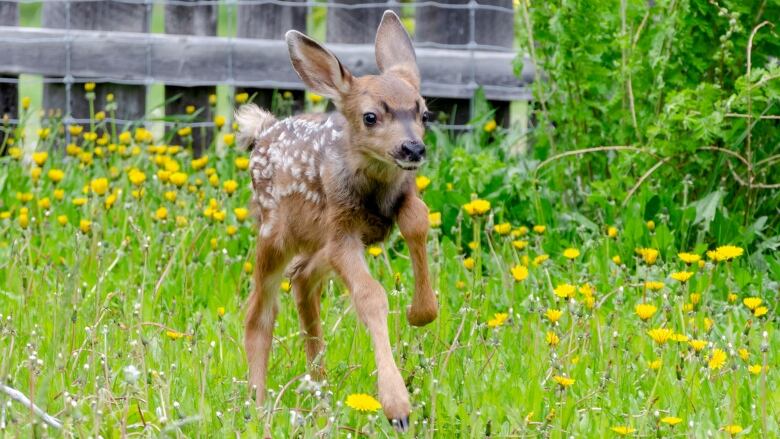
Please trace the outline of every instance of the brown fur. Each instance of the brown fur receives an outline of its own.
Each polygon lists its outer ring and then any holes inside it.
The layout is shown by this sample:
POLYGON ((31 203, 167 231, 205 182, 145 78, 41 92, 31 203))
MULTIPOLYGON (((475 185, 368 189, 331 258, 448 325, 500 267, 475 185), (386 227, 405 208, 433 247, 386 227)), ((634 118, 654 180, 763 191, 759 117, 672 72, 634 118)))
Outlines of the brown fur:
POLYGON ((246 322, 245 344, 250 368, 250 383, 256 387, 258 405, 263 401, 267 365, 277 307, 276 296, 283 269, 293 259, 289 271, 310 367, 318 376, 324 371, 320 355, 324 346, 320 318, 321 281, 331 269, 341 277, 351 293, 356 312, 371 334, 378 372, 379 397, 386 415, 402 430, 407 426, 410 407, 408 393, 392 356, 387 329, 388 302, 383 288, 370 274, 364 255, 366 245, 384 240, 397 222, 410 250, 415 276, 415 293, 407 315, 410 324, 422 326, 436 319, 438 304, 430 285, 426 258, 427 208, 417 195, 414 181, 415 173, 404 168, 418 165, 401 157, 404 142, 421 141, 424 130, 422 116, 427 109, 419 91, 419 77, 410 40, 394 13, 387 12, 377 32, 377 59, 381 74, 354 78, 332 53, 304 35, 291 31, 287 36, 293 66, 310 88, 333 99, 339 112, 325 115, 303 115, 280 121, 253 106, 243 106, 237 114, 243 138, 251 138, 252 148, 250 166, 260 229, 258 240, 253 292, 249 300, 246 322), (376 114, 377 122, 371 126, 363 120, 368 112, 376 114))

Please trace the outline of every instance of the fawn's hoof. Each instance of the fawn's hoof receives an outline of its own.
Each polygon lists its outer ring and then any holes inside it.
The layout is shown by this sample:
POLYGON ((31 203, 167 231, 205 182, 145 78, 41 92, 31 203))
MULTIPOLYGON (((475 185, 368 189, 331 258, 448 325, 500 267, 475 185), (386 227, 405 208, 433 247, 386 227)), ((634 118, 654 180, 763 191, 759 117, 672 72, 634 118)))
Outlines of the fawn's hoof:
POLYGON ((390 423, 395 429, 398 432, 404 433, 408 431, 410 424, 408 415, 398 419, 388 419, 390 423))
POLYGON ((407 307, 407 319, 411 326, 424 326, 430 323, 436 319, 438 312, 437 306, 435 305, 427 309, 417 309, 411 306, 407 307))

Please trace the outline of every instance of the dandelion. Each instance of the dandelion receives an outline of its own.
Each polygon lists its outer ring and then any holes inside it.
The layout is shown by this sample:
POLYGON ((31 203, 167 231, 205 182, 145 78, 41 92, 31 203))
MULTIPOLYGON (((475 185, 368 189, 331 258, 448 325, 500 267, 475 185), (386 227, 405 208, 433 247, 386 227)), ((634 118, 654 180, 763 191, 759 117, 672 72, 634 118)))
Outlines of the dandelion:
POLYGON ((99 178, 93 179, 90 183, 90 188, 93 193, 101 196, 105 194, 108 190, 108 178, 99 178))
POLYGON ((226 234, 227 232, 228 236, 232 236, 236 234, 238 230, 236 226, 232 225, 229 225, 226 229, 226 234))
POLYGON ((618 234, 618 230, 616 227, 612 226, 609 226, 607 230, 607 236, 610 238, 616 238, 618 234))
POLYGON ((421 192, 423 191, 430 185, 431 181, 429 177, 422 175, 418 175, 415 180, 417 189, 421 192))
POLYGON ((616 426, 611 428, 611 430, 619 435, 626 436, 631 434, 637 431, 633 428, 629 426, 616 426))
POLYGON ((235 95, 235 102, 238 104, 243 104, 247 102, 249 97, 249 93, 243 92, 245 93, 239 93, 235 95))
POLYGON ((135 186, 139 186, 145 182, 146 178, 145 173, 136 169, 131 169, 129 173, 128 172, 128 177, 131 183, 135 186))
POLYGON ((376 257, 380 256, 382 253, 382 251, 381 247, 375 246, 370 246, 367 250, 367 251, 371 256, 376 257))
POLYGON ((553 380, 563 388, 566 388, 571 386, 575 383, 575 379, 563 376, 557 375, 553 377, 553 380))
POLYGON ((528 241, 526 240, 516 240, 511 242, 514 248, 518 250, 522 250, 526 248, 528 245, 528 241))
POLYGON ((612 262, 618 266, 622 264, 622 260, 620 256, 618 255, 616 255, 612 257, 612 262))
POLYGON ((545 336, 545 340, 548 345, 554 347, 558 345, 560 341, 560 340, 557 334, 556 334, 552 331, 547 331, 545 336))
POLYGON ((743 431, 743 429, 741 426, 734 424, 730 425, 727 425, 723 427, 722 428, 723 431, 731 435, 736 435, 743 431))
POLYGON ((177 340, 186 336, 186 334, 178 331, 177 331, 170 330, 166 331, 166 336, 172 340, 177 340))
POLYGON ((39 166, 43 166, 46 161, 47 161, 48 157, 48 152, 43 151, 41 152, 36 152, 32 154, 32 158, 35 163, 39 166))
POLYGON ((657 311, 657 307, 651 304, 646 304, 642 303, 635 306, 635 311, 641 320, 645 321, 651 318, 657 311))
POLYGON ((645 287, 646 288, 652 291, 656 291, 661 290, 664 286, 665 285, 661 282, 655 281, 646 281, 644 285, 645 287))
POLYGON ((563 314, 561 310, 555 309, 547 309, 546 313, 545 311, 545 316, 550 322, 554 323, 558 322, 562 315, 563 314))
POLYGON ((740 348, 738 351, 738 354, 739 356, 742 360, 747 362, 749 358, 749 352, 748 350, 744 348, 740 348))
POLYGON ((653 220, 649 220, 646 222, 646 226, 649 231, 654 231, 655 227, 655 223, 653 220))
POLYGON ((511 268, 511 272, 514 279, 518 282, 520 282, 528 278, 529 273, 528 269, 522 265, 516 265, 511 268))
POLYGON ((530 232, 529 231, 528 227, 524 226, 520 226, 520 227, 514 230, 513 229, 512 236, 515 237, 521 237, 526 235, 530 232))
POLYGON ((43 197, 45 198, 40 199, 37 204, 39 208, 44 210, 49 209, 49 208, 51 204, 50 199, 47 197, 43 197))
POLYGON ((376 399, 369 395, 360 393, 362 394, 352 394, 347 397, 345 401, 345 404, 352 409, 357 411, 364 412, 375 412, 381 408, 381 404, 376 399))
POLYGON ((180 228, 185 227, 188 223, 188 221, 186 217, 179 215, 178 214, 175 218, 175 222, 176 226, 180 228))
POLYGON ((29 225, 29 217, 27 213, 20 213, 17 219, 19 225, 22 229, 26 229, 29 225))
POLYGON ((641 256, 643 261, 648 265, 654 265, 659 255, 658 250, 650 248, 636 248, 636 253, 641 256))
POLYGON ((318 104, 324 100, 323 96, 313 93, 311 93, 311 92, 307 94, 307 99, 313 104, 318 104))
POLYGON ((764 367, 760 364, 749 365, 748 370, 749 372, 754 375, 759 375, 764 369, 764 367))
POLYGON ((721 369, 725 365, 727 358, 727 354, 723 350, 716 348, 711 353, 710 357, 708 361, 708 365, 709 369, 716 370, 721 369))
POLYGON ((564 257, 568 259, 573 260, 580 256, 580 252, 578 249, 572 248, 568 248, 564 250, 563 255, 564 257))
POLYGON ((473 269, 475 265, 475 261, 473 258, 469 257, 463 260, 463 265, 466 269, 471 270, 473 269))
POLYGON ((706 340, 702 340, 694 339, 695 340, 690 340, 688 341, 689 345, 693 348, 695 352, 699 352, 705 348, 707 344, 706 340))
POLYGON ((31 102, 31 98, 27 96, 24 96, 21 100, 21 105, 24 110, 25 110, 29 109, 31 102))
POLYGON ((488 133, 490 133, 494 131, 497 127, 497 122, 493 119, 489 119, 483 126, 483 130, 488 133))
POLYGON ((179 187, 183 186, 186 182, 188 177, 187 174, 180 172, 176 172, 172 174, 171 174, 169 178, 169 181, 176 186, 179 187))
POLYGON ((239 208, 234 208, 234 213, 236 217, 236 218, 239 222, 243 222, 247 217, 249 212, 248 213, 248 209, 241 207, 237 207, 239 208))
POLYGON ((685 263, 689 265, 694 263, 698 263, 701 259, 701 257, 697 254, 685 252, 680 252, 682 253, 678 253, 678 257, 685 263))
POLYGON ((428 214, 429 222, 429 226, 433 228, 437 228, 441 226, 441 213, 439 212, 432 212, 428 214))
POLYGON ((250 274, 253 272, 253 265, 252 263, 247 261, 247 262, 244 263, 242 268, 245 273, 250 274))
POLYGON ((572 285, 566 283, 556 286, 554 290, 554 294, 559 297, 565 299, 569 298, 573 298, 576 292, 576 288, 572 285))
POLYGON ((93 82, 88 82, 84 84, 84 90, 89 93, 94 91, 96 84, 93 82))
POLYGON ((234 160, 235 167, 240 170, 244 170, 248 169, 249 163, 249 159, 246 157, 239 157, 234 160))
POLYGON ((75 206, 79 206, 79 207, 84 205, 88 202, 87 198, 81 197, 77 197, 72 200, 72 202, 75 206))
POLYGON ((508 318, 508 314, 506 313, 495 313, 494 315, 487 323, 489 328, 495 328, 501 326, 506 322, 508 318))
POLYGON ((79 225, 79 229, 80 229, 82 233, 87 234, 91 231, 91 221, 85 219, 81 219, 79 225))
POLYGON ((505 222, 505 223, 498 224, 494 225, 493 230, 496 233, 503 236, 508 235, 511 231, 512 227, 510 223, 505 222))
POLYGON ((57 222, 62 226, 66 225, 68 223, 68 219, 66 215, 61 215, 57 216, 57 222))
POLYGON ((753 310, 755 318, 756 317, 761 317, 765 316, 768 312, 768 308, 765 306, 759 306, 753 310))
POLYGON ((486 213, 490 210, 491 206, 489 201, 484 200, 480 199, 476 199, 472 201, 463 205, 463 209, 471 216, 481 215, 486 213))
POLYGON ((546 226, 542 225, 534 225, 532 230, 536 233, 539 234, 541 234, 545 233, 546 230, 546 226))
POLYGON ((717 247, 715 251, 715 259, 718 261, 730 261, 738 257, 743 255, 744 251, 745 250, 740 247, 730 245, 726 245, 717 247))
POLYGON ((168 211, 166 207, 159 207, 155 212, 154 217, 156 220, 161 221, 167 219, 168 215, 168 211))
POLYGON ((233 194, 236 190, 238 186, 238 183, 234 180, 230 179, 232 180, 228 180, 223 183, 223 187, 224 191, 228 194, 233 194))
POLYGON ((225 307, 218 307, 217 310, 217 314, 219 318, 224 317, 225 313, 225 307))
POLYGON ((534 266, 538 266, 550 259, 549 258, 549 255, 545 254, 544 254, 536 256, 533 260, 533 264, 534 266))
POLYGON ((670 339, 674 333, 671 329, 665 328, 656 328, 648 331, 647 333, 657 344, 662 345, 666 343, 670 339))
POLYGON ((730 303, 734 303, 736 302, 738 298, 737 294, 733 293, 729 293, 727 297, 728 302, 730 303))
POLYGON ((675 272, 670 275, 671 278, 680 282, 681 283, 685 283, 692 277, 694 273, 685 271, 681 271, 683 272, 675 272))
POLYGON ((666 424, 673 426, 678 424, 683 421, 682 420, 682 419, 678 417, 668 416, 669 417, 664 417, 660 419, 660 422, 666 424))
POLYGON ((752 311, 753 311, 762 304, 762 299, 757 297, 749 297, 744 299, 743 300, 743 304, 747 307, 752 311))
POLYGON ((235 135, 232 133, 228 133, 223 136, 223 141, 225 145, 229 147, 234 145, 235 143, 235 135))
POLYGON ((648 367, 652 370, 658 370, 661 368, 662 364, 662 360, 660 359, 655 359, 655 360, 648 362, 648 367))
POLYGON ((47 175, 48 179, 54 183, 59 183, 63 179, 65 175, 63 171, 59 169, 53 168, 48 171, 47 175))

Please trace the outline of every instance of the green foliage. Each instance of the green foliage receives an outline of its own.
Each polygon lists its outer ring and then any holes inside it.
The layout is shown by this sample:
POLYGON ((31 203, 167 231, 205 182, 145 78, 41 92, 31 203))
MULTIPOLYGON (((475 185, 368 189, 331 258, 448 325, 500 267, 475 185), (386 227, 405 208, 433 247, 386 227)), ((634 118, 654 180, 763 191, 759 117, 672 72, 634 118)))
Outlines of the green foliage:
MULTIPOLYGON (((590 2, 567 1, 520 3, 518 22, 519 39, 525 53, 533 52, 542 79, 534 84, 536 128, 533 135, 534 157, 545 159, 562 152, 608 145, 633 145, 639 152, 598 152, 557 160, 543 172, 549 174, 543 183, 553 185, 557 191, 576 190, 594 191, 590 197, 563 197, 562 202, 571 209, 587 209, 594 197, 621 205, 645 172, 650 172, 641 187, 673 195, 666 201, 684 208, 691 202, 718 193, 720 218, 734 217, 732 222, 746 227, 758 217, 767 216, 766 227, 776 232, 779 222, 777 214, 780 192, 773 189, 777 185, 780 126, 772 119, 757 119, 761 116, 779 115, 780 71, 775 55, 780 51, 780 41, 772 23, 756 29, 764 21, 780 17, 780 4, 776 1, 634 1, 590 2), (751 75, 747 76, 748 42, 754 29, 751 75), (573 188, 573 181, 559 176, 563 173, 582 175, 581 188, 573 188)), ((715 219, 714 212, 709 212, 708 220, 715 219)), ((723 230, 722 237, 734 234, 723 230)))

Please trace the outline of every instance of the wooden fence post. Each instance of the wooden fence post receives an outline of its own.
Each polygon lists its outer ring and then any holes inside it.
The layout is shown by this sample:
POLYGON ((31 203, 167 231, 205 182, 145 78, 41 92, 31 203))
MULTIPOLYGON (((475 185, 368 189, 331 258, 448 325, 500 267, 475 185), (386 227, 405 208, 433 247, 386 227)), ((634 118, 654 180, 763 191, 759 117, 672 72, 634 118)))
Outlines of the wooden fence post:
MULTIPOLYGON (((471 40, 471 12, 469 8, 448 9, 435 5, 417 7, 416 15, 415 41, 419 43, 429 43, 459 45, 468 45, 471 40)), ((514 37, 514 14, 508 11, 484 10, 478 9, 479 5, 487 5, 500 6, 511 10, 513 6, 512 0, 480 0, 478 4, 471 5, 474 10, 474 42, 478 45, 487 45, 512 49, 514 37)), ((454 113, 454 123, 459 124, 465 123, 472 117, 469 100, 460 99, 438 98, 430 102, 431 111, 454 113)), ((496 110, 495 120, 504 126, 508 123, 509 102, 493 101, 492 105, 496 110)), ((438 0, 442 3, 468 5, 471 0, 438 0)))
MULTIPOLYGON (((42 26, 47 28, 116 31, 147 33, 152 4, 127 3, 110 1, 76 1, 68 0, 55 2, 48 1, 44 2, 42 16, 42 26)), ((106 95, 110 93, 114 95, 117 106, 116 115, 117 119, 136 120, 143 118, 146 104, 146 87, 142 85, 97 84, 96 89, 95 112, 100 111, 106 105, 106 95)), ((56 109, 65 114, 68 106, 66 102, 66 84, 44 84, 43 105, 45 109, 56 109)), ((72 83, 70 94, 70 110, 72 118, 83 119, 89 118, 89 108, 82 81, 72 83)), ((67 75, 69 71, 62 74, 67 75)))
MULTIPOLYGON (((247 38, 277 40, 283 40, 286 32, 292 29, 306 33, 307 17, 307 11, 306 0, 292 0, 302 5, 246 4, 238 5, 237 24, 237 38, 247 38)), ((274 90, 238 87, 236 93, 244 92, 256 95, 254 102, 263 108, 272 110, 274 90)), ((292 96, 292 104, 290 109, 294 112, 303 110, 304 92, 299 90, 279 90, 280 93, 290 92, 292 96)))
MULTIPOLYGON (((18 87, 16 83, 12 83, 0 82, 0 119, 6 115, 15 120, 18 116, 18 87)), ((14 26, 18 24, 18 10, 16 2, 8 2, 0 1, 0 25, 5 26, 14 26)), ((3 65, 0 61, 0 79, 18 80, 18 75, 2 74, 3 65)), ((7 149, 4 145, 0 144, 0 152, 4 151, 7 149)), ((0 133, 0 142, 3 138, 2 133, 0 133)))
MULTIPOLYGON (((169 34, 182 34, 204 36, 215 36, 217 29, 217 4, 196 5, 165 4, 165 32, 169 34)), ((166 102, 179 94, 179 98, 167 103, 165 110, 166 115, 185 115, 187 106, 194 106, 199 113, 195 121, 209 121, 213 118, 209 104, 209 95, 216 93, 216 86, 208 86, 186 87, 165 85, 165 96, 166 102)), ((192 143, 194 155, 198 156, 211 145, 213 136, 211 127, 192 127, 192 143)), ((173 142, 184 145, 183 140, 176 133, 173 142)))

